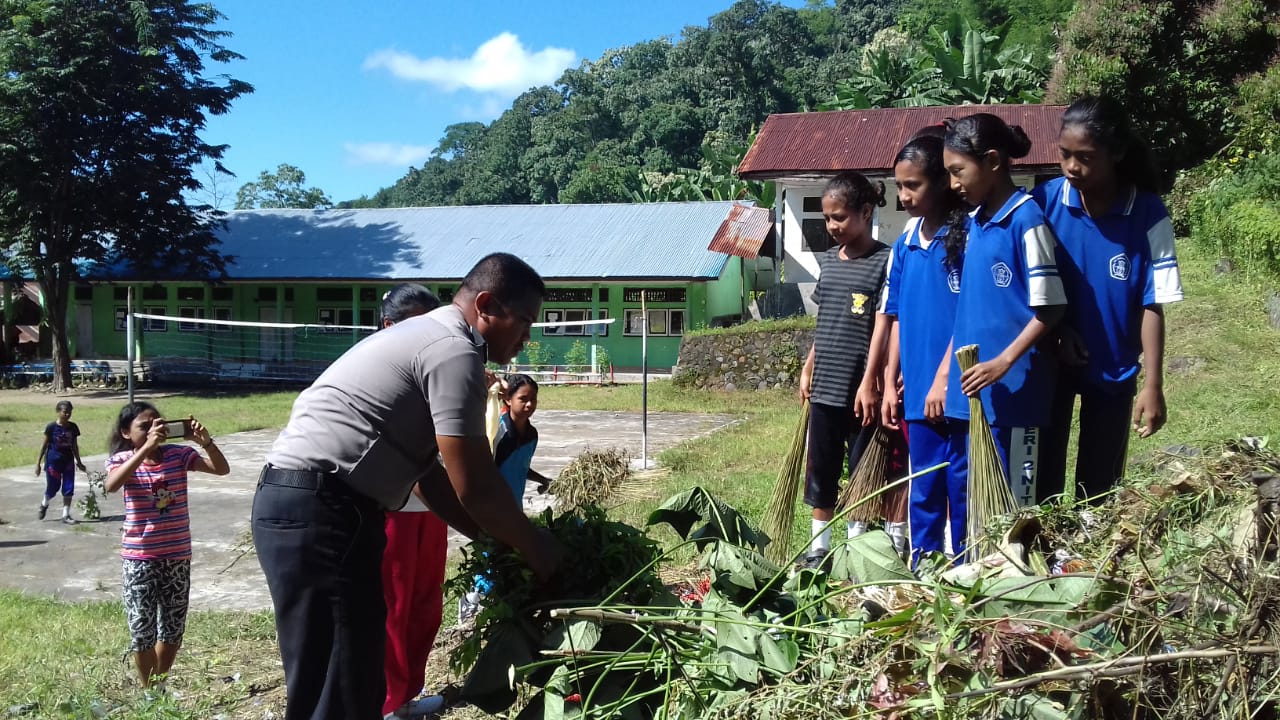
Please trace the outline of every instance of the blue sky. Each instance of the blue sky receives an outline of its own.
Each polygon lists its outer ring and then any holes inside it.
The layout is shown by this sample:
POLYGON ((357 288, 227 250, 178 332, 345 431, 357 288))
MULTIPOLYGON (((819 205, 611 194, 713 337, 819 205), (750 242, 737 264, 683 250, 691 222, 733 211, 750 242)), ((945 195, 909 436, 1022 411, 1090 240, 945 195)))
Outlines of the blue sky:
POLYGON ((308 184, 323 188, 335 202, 374 193, 425 160, 449 124, 473 120, 491 122, 525 88, 552 82, 567 68, 600 56, 605 50, 663 36, 677 37, 686 25, 705 25, 708 17, 729 7, 733 0, 647 0, 643 2, 542 0, 536 2, 456 3, 405 0, 277 2, 258 0, 213 0, 226 18, 219 27, 234 33, 222 42, 246 58, 231 64, 207 67, 207 73, 226 73, 255 85, 255 92, 238 100, 227 115, 209 118, 205 141, 230 144, 223 164, 237 176, 217 181, 221 209, 232 209, 236 188, 285 162, 305 171, 308 184))

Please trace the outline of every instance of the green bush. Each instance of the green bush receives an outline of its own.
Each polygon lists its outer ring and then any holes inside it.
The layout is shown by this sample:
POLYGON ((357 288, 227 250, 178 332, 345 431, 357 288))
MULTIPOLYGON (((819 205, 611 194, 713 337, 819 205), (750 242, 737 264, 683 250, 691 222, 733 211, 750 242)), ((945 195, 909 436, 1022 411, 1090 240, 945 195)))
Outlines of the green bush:
POLYGON ((1248 272, 1258 272, 1280 277, 1280 150, 1233 157, 1223 163, 1222 175, 1204 184, 1203 190, 1189 197, 1187 212, 1188 225, 1194 241, 1232 259, 1248 272))
POLYGON ((612 365, 611 358, 606 348, 602 346, 597 346, 596 355, 596 372, 604 374, 608 374, 612 365))
POLYGON ((567 371, 586 370, 590 367, 590 356, 589 349, 585 343, 581 340, 575 340, 565 354, 564 361, 567 371))
POLYGON ((521 364, 537 367, 551 365, 553 361, 553 356, 550 348, 544 346, 541 342, 535 341, 525 342, 523 353, 522 351, 523 361, 521 364))

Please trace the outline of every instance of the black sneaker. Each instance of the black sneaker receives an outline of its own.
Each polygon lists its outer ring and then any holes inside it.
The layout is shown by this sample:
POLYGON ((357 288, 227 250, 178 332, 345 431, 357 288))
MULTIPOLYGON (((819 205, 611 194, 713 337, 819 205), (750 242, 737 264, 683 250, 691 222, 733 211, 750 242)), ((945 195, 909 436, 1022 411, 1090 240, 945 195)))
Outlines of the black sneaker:
POLYGON ((46 505, 40 505, 38 512, 38 520, 44 520, 47 514, 48 506, 46 505))
POLYGON ((821 570, 827 570, 829 567, 830 554, 828 549, 812 550, 804 556, 800 561, 799 565, 802 569, 821 570))

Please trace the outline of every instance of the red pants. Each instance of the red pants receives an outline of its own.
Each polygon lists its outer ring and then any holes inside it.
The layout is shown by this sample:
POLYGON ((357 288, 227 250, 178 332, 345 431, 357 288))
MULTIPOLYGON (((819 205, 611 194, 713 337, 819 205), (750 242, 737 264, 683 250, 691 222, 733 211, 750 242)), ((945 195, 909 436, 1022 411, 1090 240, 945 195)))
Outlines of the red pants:
POLYGON ((423 688, 425 665, 442 620, 445 565, 447 550, 447 525, 432 512, 389 512, 386 516, 386 544, 382 565, 383 590, 387 612, 384 668, 387 692, 383 708, 383 714, 392 712, 417 696, 423 688))

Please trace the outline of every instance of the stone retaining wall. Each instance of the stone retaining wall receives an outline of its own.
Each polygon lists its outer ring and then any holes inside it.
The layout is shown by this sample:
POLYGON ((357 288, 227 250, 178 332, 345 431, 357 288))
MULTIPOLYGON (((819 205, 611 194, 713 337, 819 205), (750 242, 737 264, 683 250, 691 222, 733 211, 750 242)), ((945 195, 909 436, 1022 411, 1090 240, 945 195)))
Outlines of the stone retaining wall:
POLYGON ((691 387, 730 390, 761 390, 779 387, 796 388, 803 361, 813 342, 813 329, 791 329, 757 332, 723 333, 685 337, 681 344, 677 364, 672 371, 673 382, 691 387))

